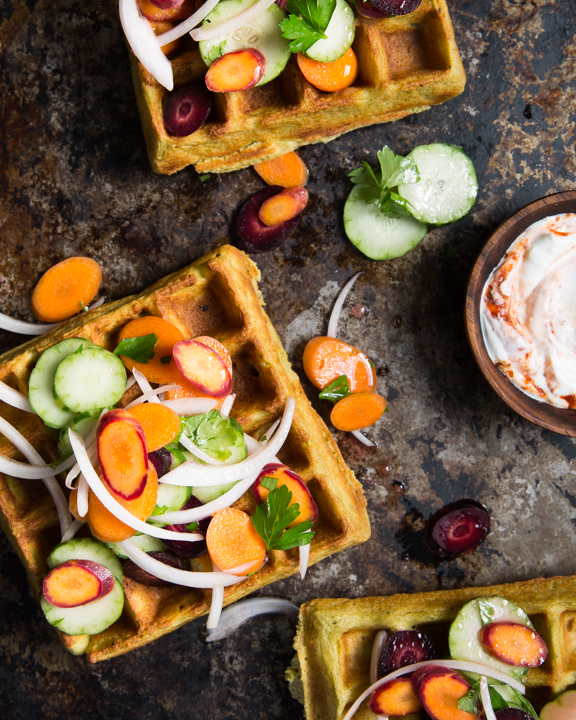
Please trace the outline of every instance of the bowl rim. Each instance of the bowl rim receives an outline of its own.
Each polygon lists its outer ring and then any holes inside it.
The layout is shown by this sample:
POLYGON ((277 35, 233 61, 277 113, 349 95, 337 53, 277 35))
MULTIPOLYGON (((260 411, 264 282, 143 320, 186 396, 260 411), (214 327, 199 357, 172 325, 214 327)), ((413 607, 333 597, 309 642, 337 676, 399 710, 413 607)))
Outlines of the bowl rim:
POLYGON ((467 338, 476 362, 485 378, 492 388, 509 407, 523 417, 540 426, 557 433, 576 437, 576 410, 556 407, 533 399, 511 383, 504 373, 491 360, 485 345, 480 322, 480 301, 485 283, 492 270, 498 265, 510 246, 519 235, 532 224, 545 217, 571 212, 576 214, 576 190, 568 190, 543 197, 526 205, 501 224, 491 235, 481 251, 471 271, 467 287, 465 306, 465 321, 467 338))

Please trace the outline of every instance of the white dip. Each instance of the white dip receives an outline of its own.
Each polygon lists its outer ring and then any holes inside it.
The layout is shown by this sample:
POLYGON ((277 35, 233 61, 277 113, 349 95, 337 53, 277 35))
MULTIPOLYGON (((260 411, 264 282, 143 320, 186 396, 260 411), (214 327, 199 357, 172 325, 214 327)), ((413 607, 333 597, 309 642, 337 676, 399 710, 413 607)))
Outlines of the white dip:
POLYGON ((483 289, 480 312, 483 335, 486 347, 493 362, 498 365, 514 384, 534 399, 562 408, 576 408, 576 214, 571 213, 547 217, 531 225, 509 248, 501 263, 492 273, 483 289))

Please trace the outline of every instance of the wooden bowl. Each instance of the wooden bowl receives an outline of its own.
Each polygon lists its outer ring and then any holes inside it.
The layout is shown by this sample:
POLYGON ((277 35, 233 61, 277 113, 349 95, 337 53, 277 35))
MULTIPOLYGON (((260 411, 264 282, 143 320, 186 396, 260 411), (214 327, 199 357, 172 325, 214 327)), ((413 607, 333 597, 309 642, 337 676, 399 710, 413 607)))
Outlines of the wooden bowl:
POLYGON ((497 394, 517 413, 536 424, 558 433, 576 437, 576 410, 559 408, 533 399, 510 382, 507 377, 491 360, 484 343, 479 314, 481 297, 484 286, 491 272, 498 264, 514 240, 533 223, 547 216, 569 212, 576 213, 576 191, 567 191, 545 197, 534 202, 521 209, 499 227, 491 236, 481 252, 473 268, 468 285, 465 310, 467 335, 475 358, 483 374, 497 394))

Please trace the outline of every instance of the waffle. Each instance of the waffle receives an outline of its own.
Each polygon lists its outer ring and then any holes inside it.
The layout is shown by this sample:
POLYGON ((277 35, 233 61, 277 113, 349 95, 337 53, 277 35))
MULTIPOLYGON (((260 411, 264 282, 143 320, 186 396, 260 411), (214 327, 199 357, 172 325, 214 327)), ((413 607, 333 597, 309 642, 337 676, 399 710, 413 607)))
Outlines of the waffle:
MULTIPOLYGON (((445 0, 422 0, 420 7, 410 14, 379 20, 357 17, 354 50, 358 58, 359 74, 353 86, 334 93, 326 93, 316 89, 304 79, 293 56, 279 77, 263 86, 247 91, 213 95, 213 110, 207 122, 195 133, 186 137, 174 137, 165 131, 162 116, 163 99, 167 93, 130 53, 135 91, 151 165, 156 173, 171 174, 193 164, 198 172, 228 172, 274 158, 307 144, 329 141, 348 131, 373 124, 392 121, 430 108, 460 94, 465 87, 465 75, 445 0)), ((172 61, 175 88, 205 77, 206 67, 195 44, 190 41, 189 47, 172 61)))
MULTIPOLYGON (((234 391, 237 395, 232 414, 248 434, 256 433, 281 416, 287 395, 296 398, 295 419, 279 458, 302 476, 320 509, 309 564, 368 539, 370 531, 362 490, 323 422, 311 406, 271 324, 262 307, 262 297, 256 284, 260 274, 255 264, 238 250, 226 244, 183 270, 165 278, 141 294, 112 303, 75 318, 59 328, 0 357, 0 380, 27 394, 27 379, 41 352, 65 338, 81 336, 108 349, 116 348, 119 331, 128 321, 142 314, 158 315, 177 326, 186 337, 209 335, 221 341, 230 352, 234 367, 234 391)), ((141 646, 208 612, 212 591, 178 587, 150 588, 124 577, 125 605, 121 619, 99 635, 70 637, 60 633, 65 646, 76 655, 86 652, 91 663, 103 660, 141 646)), ((25 566, 34 591, 39 594, 49 552, 59 541, 59 526, 55 508, 41 481, 17 480, 0 474, 0 521, 25 566)), ((225 589, 225 605, 273 582, 294 574, 298 568, 298 549, 269 552, 269 561, 262 570, 240 583, 225 589)), ((0 414, 17 427, 48 462, 55 460, 58 432, 45 427, 40 418, 0 403, 0 414)), ((0 435, 0 453, 8 457, 23 459, 6 439, 0 435)), ((250 513, 256 509, 252 493, 248 493, 235 505, 250 513)), ((195 570, 212 570, 207 556, 193 561, 195 570)))
MULTIPOLYGON (((369 674, 372 646, 376 632, 383 629, 393 632, 403 629, 420 629, 430 637, 440 657, 448 655, 448 629, 459 610, 468 601, 479 596, 501 595, 520 606, 527 612, 538 633, 544 638, 549 650, 547 659, 541 667, 529 670, 526 681, 528 698, 537 711, 556 694, 576 682, 576 577, 557 577, 502 585, 349 600, 343 599, 318 599, 302 605, 294 646, 297 651, 297 660, 287 673, 295 695, 303 693, 307 720, 340 720, 351 705, 369 685, 369 674)), ((374 720, 374 715, 364 702, 355 715, 355 720, 374 720)))

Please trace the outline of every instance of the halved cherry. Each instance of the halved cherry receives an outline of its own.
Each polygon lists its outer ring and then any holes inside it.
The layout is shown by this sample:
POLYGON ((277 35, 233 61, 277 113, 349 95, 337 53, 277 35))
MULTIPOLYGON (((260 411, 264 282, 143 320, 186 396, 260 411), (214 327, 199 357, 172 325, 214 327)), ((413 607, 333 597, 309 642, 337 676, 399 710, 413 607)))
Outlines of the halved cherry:
POLYGON ((443 557, 455 557, 475 550, 488 534, 490 527, 490 516, 485 506, 474 500, 463 499, 443 507, 428 521, 427 532, 431 547, 443 557))
POLYGON ((108 594, 114 588, 114 577, 111 571, 101 564, 86 560, 79 559, 65 562, 53 569, 45 578, 43 582, 43 591, 45 599, 51 604, 57 607, 64 608, 78 607, 98 599, 108 594))
POLYGON ((369 701, 368 706, 373 713, 377 715, 392 716, 402 716, 417 713, 422 709, 422 705, 418 696, 414 691, 410 677, 399 677, 386 682, 374 691, 369 701))
POLYGON ((314 523, 318 516, 318 510, 315 502, 306 485, 297 473, 296 473, 287 466, 279 464, 269 464, 264 467, 253 486, 253 490, 256 501, 259 503, 267 499, 270 489, 261 483, 267 477, 272 478, 276 481, 276 487, 286 485, 288 490, 292 492, 292 498, 290 504, 298 503, 300 512, 298 516, 288 527, 301 523, 310 518, 314 523))
POLYGON ((485 650, 491 655, 507 664, 520 667, 539 667, 546 659, 548 652, 546 644, 539 634, 531 628, 519 623, 504 621, 485 624, 481 629, 479 635, 480 642, 485 650))
POLYGON ((215 92, 230 92, 247 90, 252 88, 258 84, 264 75, 266 63, 265 59, 261 52, 253 48, 249 48, 227 53, 217 58, 207 71, 205 80, 208 90, 215 92))
POLYGON ((145 489, 149 465, 144 431, 141 425, 128 411, 121 409, 113 409, 105 414, 100 421, 98 429, 97 442, 97 452, 104 480, 109 488, 126 500, 133 500, 141 496, 145 489))
POLYGON ((174 360, 178 369, 185 379, 200 390, 203 394, 209 397, 220 398, 229 394, 232 387, 232 379, 225 363, 217 352, 202 343, 192 340, 183 340, 174 344, 173 353, 174 360))

